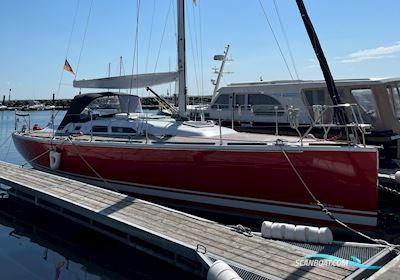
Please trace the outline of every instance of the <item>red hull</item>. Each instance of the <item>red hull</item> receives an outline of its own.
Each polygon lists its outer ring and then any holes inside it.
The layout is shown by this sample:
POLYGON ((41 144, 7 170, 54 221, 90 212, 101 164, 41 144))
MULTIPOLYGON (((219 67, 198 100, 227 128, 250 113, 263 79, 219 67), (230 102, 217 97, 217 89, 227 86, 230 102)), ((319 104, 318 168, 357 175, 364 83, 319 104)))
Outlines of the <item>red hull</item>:
MULTIPOLYGON (((238 150, 220 150, 204 147, 176 148, 164 146, 110 144, 83 142, 73 145, 67 142, 53 146, 62 154, 60 168, 56 171, 64 175, 77 175, 96 180, 98 184, 103 183, 82 159, 79 154, 105 179, 113 183, 113 187, 123 191, 160 199, 166 199, 185 204, 201 205, 210 208, 219 208, 229 212, 234 211, 253 216, 262 216, 269 219, 274 217, 308 222, 314 224, 330 224, 329 218, 319 210, 289 164, 283 153, 278 149, 251 151, 245 148, 238 150)), ((344 148, 326 149, 315 147, 296 151, 286 150, 287 154, 295 167, 316 197, 340 219, 361 229, 370 229, 376 226, 377 212, 377 151, 373 149, 348 149, 344 148)), ((12 136, 16 147, 26 160, 30 160, 52 148, 48 139, 16 135, 12 136)), ((33 162, 35 167, 49 169, 49 156, 46 154, 33 162)))

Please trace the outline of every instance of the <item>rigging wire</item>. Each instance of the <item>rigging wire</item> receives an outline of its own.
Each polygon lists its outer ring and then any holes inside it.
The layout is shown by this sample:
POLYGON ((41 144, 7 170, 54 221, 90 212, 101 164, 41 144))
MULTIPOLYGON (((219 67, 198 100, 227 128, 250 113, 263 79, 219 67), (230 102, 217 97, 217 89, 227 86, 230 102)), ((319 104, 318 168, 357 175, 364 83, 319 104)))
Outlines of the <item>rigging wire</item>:
POLYGON ((9 143, 7 151, 3 159, 3 161, 7 161, 6 160, 8 157, 10 150, 12 142, 13 141, 9 141, 9 143))
POLYGON ((259 3, 263 12, 265 18, 272 33, 274 39, 276 43, 282 58, 287 69, 292 80, 294 80, 294 78, 291 72, 290 68, 284 55, 281 47, 278 40, 276 35, 272 27, 271 23, 264 7, 261 1, 262 0, 258 0, 259 3))
MULTIPOLYGON (((80 0, 77 1, 77 6, 76 6, 73 18, 73 22, 71 30, 68 41, 67 48, 66 52, 65 59, 67 59, 69 54, 70 48, 71 43, 73 34, 75 28, 77 16, 79 10, 80 4, 80 0)), ((64 72, 66 70, 62 69, 61 71, 60 80, 58 86, 58 88, 56 94, 56 99, 58 96, 61 88, 64 72)))
POLYGON ((178 38, 177 29, 178 29, 177 22, 177 16, 175 12, 176 10, 176 8, 174 4, 175 2, 174 0, 170 0, 170 5, 172 5, 173 16, 174 26, 175 42, 178 42, 178 38))
POLYGON ((9 134, 9 136, 0 144, 0 148, 6 144, 10 139, 12 135, 13 134, 9 134))
POLYGON ((103 181, 107 188, 116 191, 114 192, 118 192, 119 191, 112 186, 111 186, 109 182, 100 175, 92 165, 86 160, 82 154, 78 149, 76 144, 72 141, 70 137, 67 137, 67 139, 70 143, 72 147, 73 147, 75 151, 85 164, 91 169, 93 173, 103 181))
MULTIPOLYGON (((76 23, 77 15, 79 10, 80 4, 80 0, 78 0, 77 3, 77 5, 75 9, 71 31, 69 37, 67 45, 66 55, 65 56, 65 60, 67 59, 69 54, 71 42, 75 27, 76 23)), ((59 95, 61 89, 61 85, 63 85, 62 81, 63 81, 64 72, 65 72, 64 68, 62 68, 61 71, 60 78, 57 91, 55 95, 55 99, 57 99, 59 95)), ((57 116, 60 111, 58 109, 57 112, 55 114, 54 118, 57 116)))
POLYGON ((84 35, 82 41, 82 43, 79 55, 76 69, 75 74, 75 79, 76 79, 78 72, 80 64, 80 62, 84 46, 86 38, 86 36, 88 28, 90 18, 92 10, 93 4, 93 0, 91 0, 88 15, 86 21, 84 35))
MULTIPOLYGON (((80 51, 77 64, 74 75, 74 79, 76 79, 78 72, 80 64, 81 57, 83 50, 87 32, 89 22, 93 5, 93 0, 91 0, 88 15, 86 21, 84 34, 80 51)), ((77 14, 79 9, 80 0, 78 0, 78 4, 75 13, 73 21, 73 26, 71 30, 70 37, 68 43, 66 57, 67 57, 69 53, 71 40, 76 21, 77 14)), ((57 98, 60 90, 61 84, 62 78, 63 80, 64 69, 62 69, 61 79, 59 84, 57 93, 55 97, 57 98)), ((54 118, 56 118, 60 111, 58 109, 54 116, 54 118)))
POLYGON ((151 45, 153 30, 154 23, 155 9, 157 0, 153 0, 153 7, 151 20, 150 31, 149 39, 148 44, 148 48, 146 57, 145 68, 145 72, 147 72, 148 66, 149 57, 150 53, 151 45))
POLYGON ((201 98, 200 103, 203 104, 204 100, 204 66, 203 61, 204 63, 203 54, 203 42, 202 29, 201 2, 203 1, 199 1, 198 4, 199 21, 200 37, 200 58, 201 76, 201 98))
POLYGON ((162 34, 158 51, 154 68, 153 73, 155 73, 157 69, 162 46, 165 35, 165 33, 169 16, 171 9, 173 5, 173 1, 171 0, 170 3, 165 20, 163 29, 162 34))
POLYGON ((196 11, 195 7, 197 6, 197 2, 194 1, 192 4, 192 8, 193 20, 194 27, 195 47, 197 61, 198 71, 198 80, 200 81, 198 87, 199 88, 198 91, 197 95, 200 95, 202 79, 201 78, 202 71, 201 67, 201 63, 200 58, 199 49, 201 49, 201 45, 199 43, 200 39, 198 38, 199 36, 198 27, 198 23, 196 17, 196 11))
MULTIPOLYGON (((197 71, 197 66, 195 54, 195 46, 193 43, 193 38, 191 30, 191 25, 189 20, 188 23, 188 28, 190 41, 190 45, 192 54, 193 64, 195 77, 195 81, 197 90, 197 94, 199 91, 199 85, 197 71)), ((188 12, 188 9, 186 5, 186 12, 188 12)))
MULTIPOLYGON (((138 50, 139 44, 138 46, 139 36, 139 29, 140 11, 140 7, 141 1, 139 0, 137 0, 137 6, 136 21, 135 36, 134 45, 133 58, 132 65, 130 85, 129 94, 133 93, 132 92, 133 79, 133 75, 135 71, 135 65, 136 67, 136 72, 138 75, 138 50)), ((137 83, 139 83, 139 81, 137 78, 137 83)), ((138 91, 137 87, 136 90, 138 91)))
MULTIPOLYGON (((177 16, 175 12, 176 10, 175 6, 175 2, 174 0, 170 0, 170 2, 172 5, 173 18, 174 24, 174 30, 175 40, 176 44, 178 42, 178 38, 177 29, 178 29, 177 22, 177 16)), ((177 92, 178 88, 178 83, 179 82, 175 81, 174 86, 174 96, 177 92)), ((178 61, 178 58, 177 59, 178 61)), ((177 69, 176 70, 177 72, 177 69)), ((171 94, 172 96, 172 93, 171 94)))
POLYGON ((280 25, 282 31, 287 47, 292 64, 294 70, 296 75, 297 80, 300 80, 299 76, 295 62, 292 51, 290 47, 290 46, 287 34, 285 29, 283 23, 278 7, 276 0, 273 0, 274 5, 275 9, 280 25))

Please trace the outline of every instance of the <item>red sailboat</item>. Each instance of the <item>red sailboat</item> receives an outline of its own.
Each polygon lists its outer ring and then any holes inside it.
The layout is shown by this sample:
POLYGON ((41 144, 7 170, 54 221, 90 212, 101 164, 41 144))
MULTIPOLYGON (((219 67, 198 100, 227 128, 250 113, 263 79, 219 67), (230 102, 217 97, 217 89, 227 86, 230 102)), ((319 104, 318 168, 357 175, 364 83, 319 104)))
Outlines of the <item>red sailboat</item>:
MULTIPOLYGON (((186 120, 186 86, 184 14, 184 0, 178 0, 178 72, 135 75, 92 80, 75 81, 74 86, 78 87, 114 89, 141 87, 177 80, 179 85, 179 111, 171 107, 172 116, 160 116, 143 113, 138 96, 109 92, 76 95, 57 131, 29 130, 16 131, 12 137, 18 150, 35 168, 99 185, 156 201, 221 212, 265 219, 273 218, 321 225, 335 223, 319 209, 318 200, 339 219, 359 229, 372 230, 377 224, 377 148, 355 143, 364 127, 347 114, 351 105, 334 102, 335 113, 342 122, 337 125, 348 131, 352 141, 344 143, 317 140, 311 138, 239 133, 231 129, 218 126, 211 122, 186 120)), ((296 110, 292 110, 292 126, 296 129, 296 110)))

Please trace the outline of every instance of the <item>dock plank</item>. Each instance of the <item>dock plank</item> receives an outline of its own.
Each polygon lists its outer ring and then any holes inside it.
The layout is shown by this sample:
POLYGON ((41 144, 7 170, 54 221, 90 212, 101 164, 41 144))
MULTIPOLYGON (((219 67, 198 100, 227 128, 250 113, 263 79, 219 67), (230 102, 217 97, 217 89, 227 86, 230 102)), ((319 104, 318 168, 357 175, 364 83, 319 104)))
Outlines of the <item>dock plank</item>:
POLYGON ((309 253, 307 250, 256 236, 250 238, 233 231, 228 227, 216 223, 151 203, 90 185, 35 170, 19 168, 13 165, 0 162, 0 178, 16 182, 33 190, 56 198, 71 203, 134 227, 139 226, 154 232, 155 231, 171 238, 192 246, 203 245, 211 255, 220 257, 246 267, 252 270, 286 279, 319 279, 323 277, 327 279, 343 279, 352 273, 355 269, 340 267, 297 267, 295 261, 309 253))

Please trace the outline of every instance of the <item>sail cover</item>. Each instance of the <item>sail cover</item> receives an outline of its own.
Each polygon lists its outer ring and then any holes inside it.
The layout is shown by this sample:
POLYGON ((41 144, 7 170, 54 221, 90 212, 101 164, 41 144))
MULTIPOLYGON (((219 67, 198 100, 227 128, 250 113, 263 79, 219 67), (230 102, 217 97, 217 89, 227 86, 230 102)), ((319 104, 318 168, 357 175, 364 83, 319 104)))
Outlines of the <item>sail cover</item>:
POLYGON ((103 78, 87 80, 74 80, 72 85, 76 88, 90 88, 113 89, 120 89, 141 88, 145 88, 145 87, 163 84, 175 81, 177 80, 177 72, 165 72, 161 73, 154 73, 142 74, 119 76, 115 77, 103 78))

